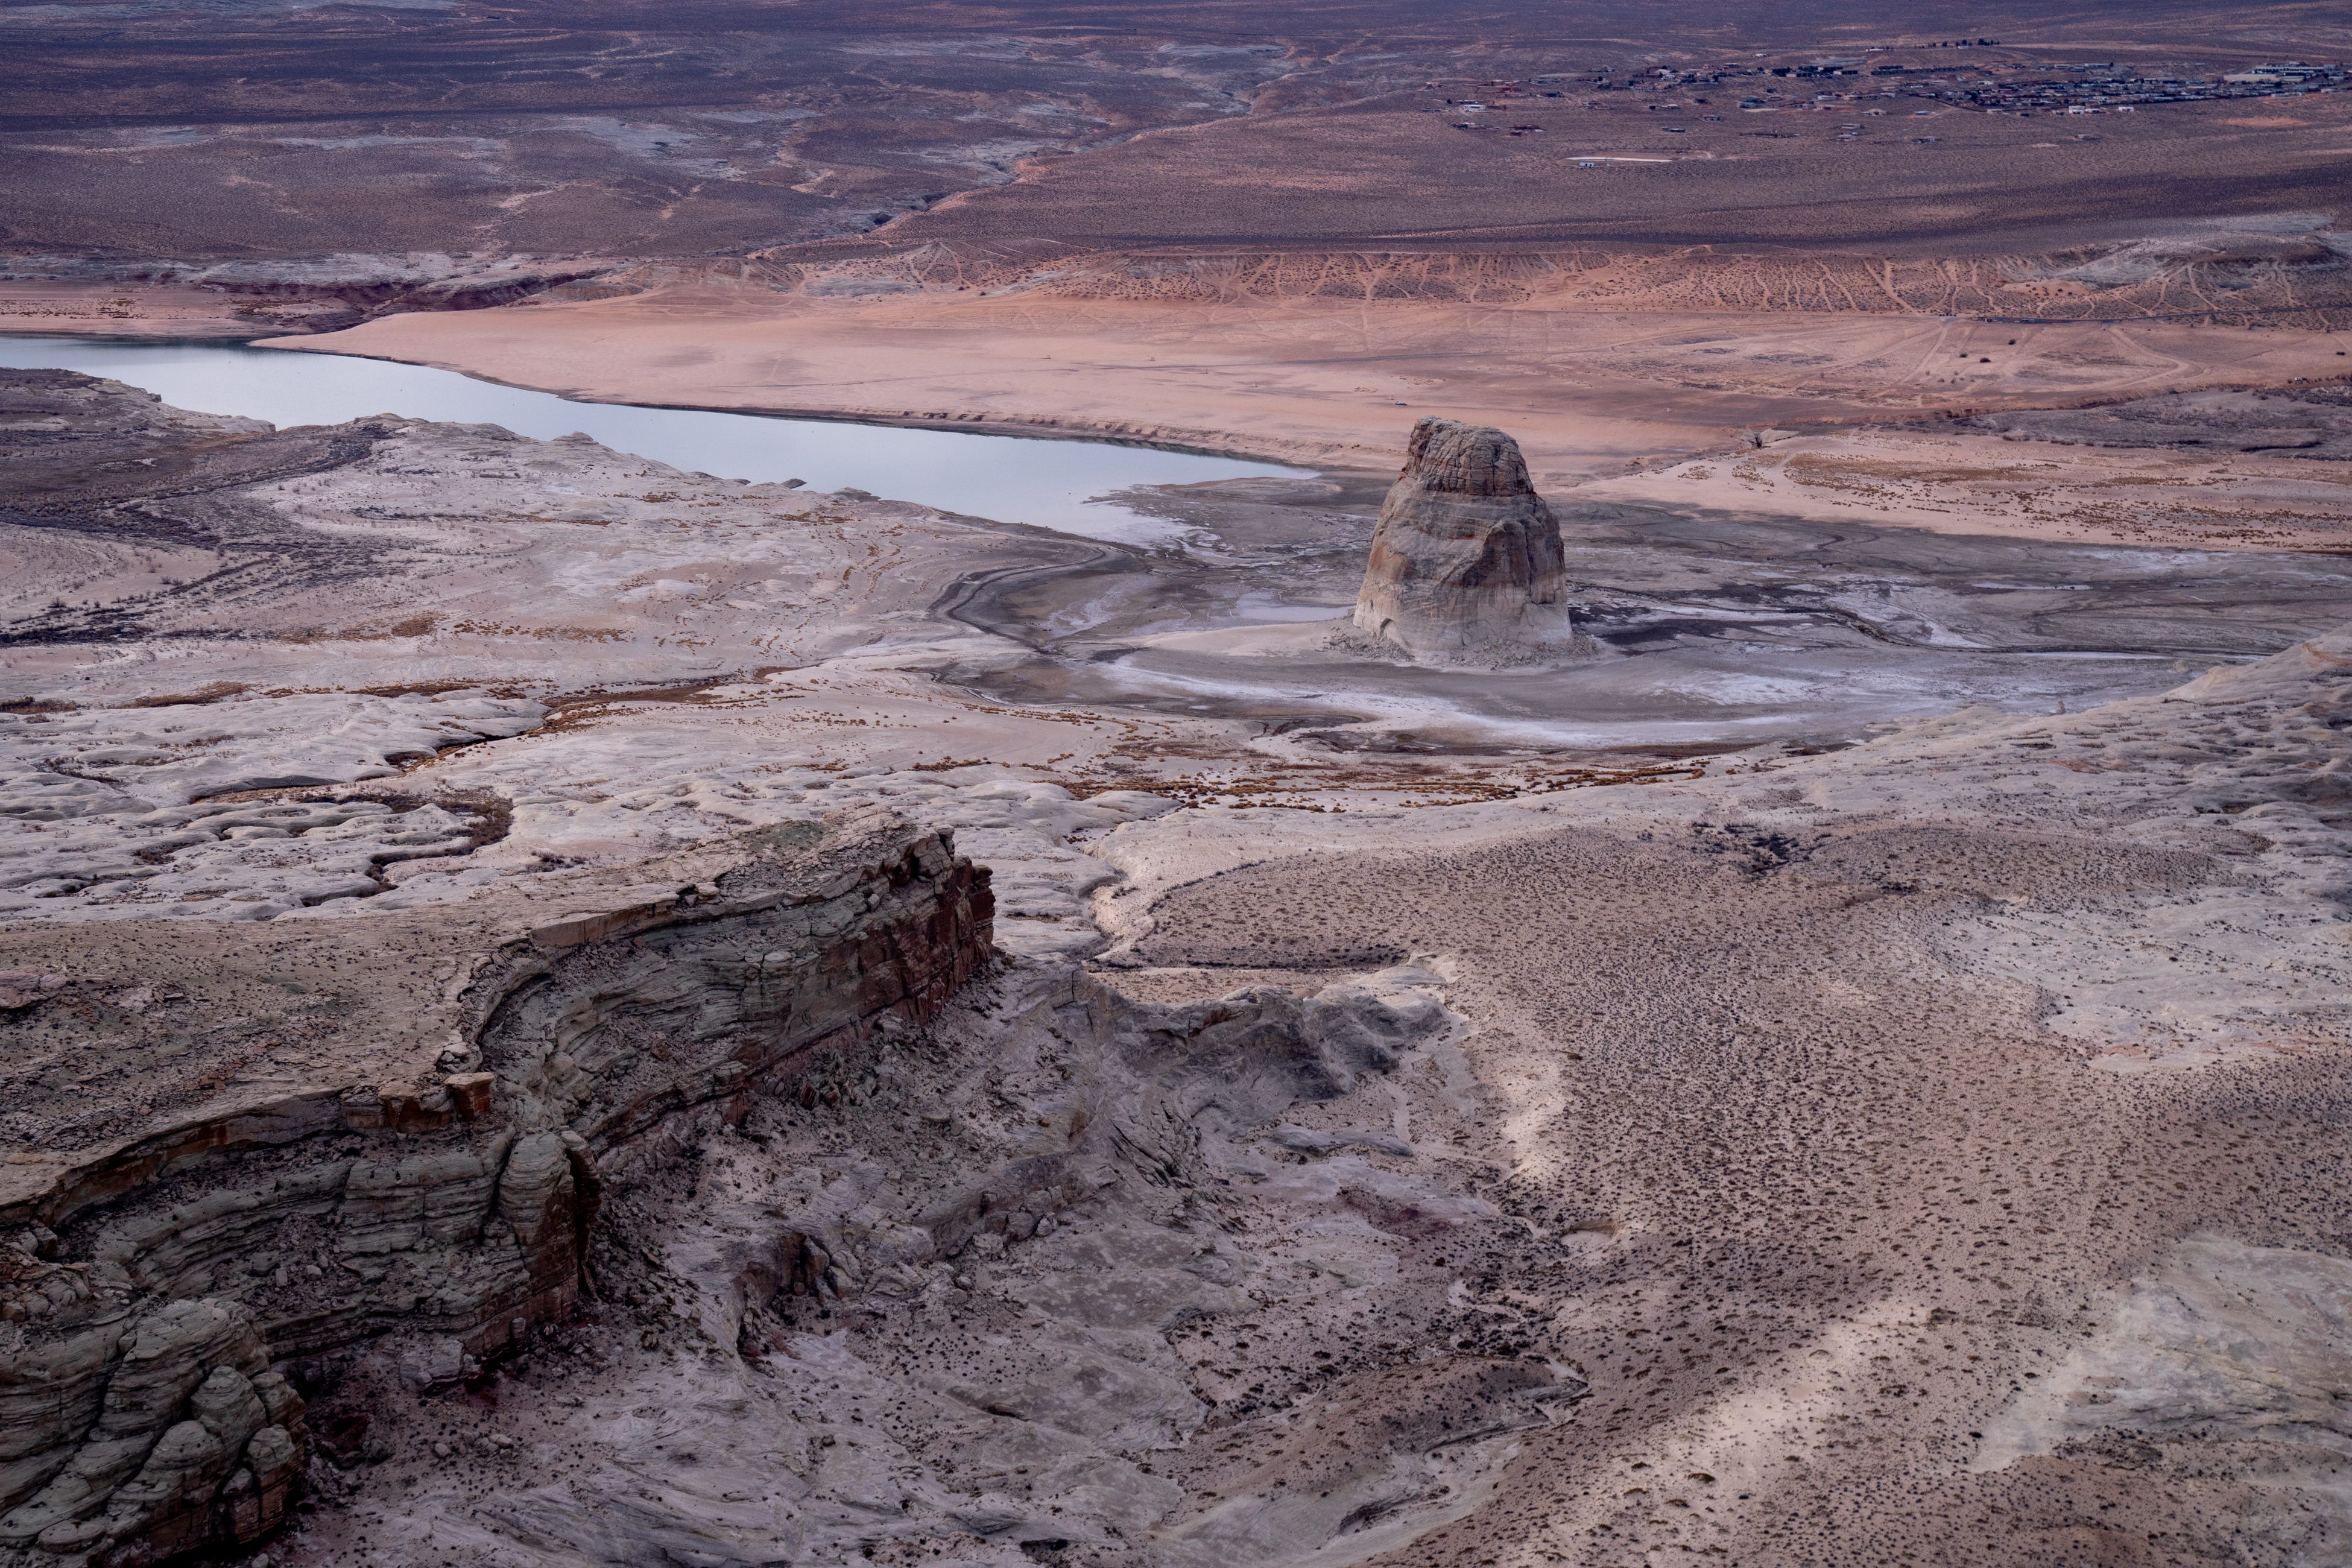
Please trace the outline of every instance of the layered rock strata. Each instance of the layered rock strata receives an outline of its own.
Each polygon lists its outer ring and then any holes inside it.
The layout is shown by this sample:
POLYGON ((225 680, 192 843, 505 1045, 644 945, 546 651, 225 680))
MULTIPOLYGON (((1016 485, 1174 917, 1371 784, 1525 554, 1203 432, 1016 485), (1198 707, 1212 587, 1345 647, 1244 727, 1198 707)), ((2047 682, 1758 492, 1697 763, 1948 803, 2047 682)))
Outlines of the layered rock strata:
POLYGON ((1415 424, 1405 465, 1381 506, 1353 620, 1357 631, 1382 645, 1435 662, 1510 663, 1572 644, 1563 552, 1556 519, 1533 488, 1517 443, 1499 429, 1429 417, 1415 424))
MULTIPOLYGON (((250 1543, 284 1518, 296 1473, 328 1504, 293 1543, 297 1562, 325 1560, 339 1531, 373 1518, 367 1552, 393 1563, 467 1538, 533 1563, 646 1556, 757 1562, 979 1537, 1001 1551, 1114 1550, 1124 1532, 1171 1563, 1281 1559, 1362 1517, 1404 1539, 1460 1510, 1515 1436, 1543 1426, 1583 1385, 1420 1286, 1410 1311, 1441 1317, 1445 1368, 1399 1367, 1344 1392, 1360 1450, 1274 1521, 1163 1519, 1183 1494, 1163 1467, 1205 1459, 1214 1421, 1281 1422, 1288 1398, 1202 1386, 1165 1329, 1254 1316, 1301 1270, 1349 1293, 1388 1273, 1391 1246, 1435 1253, 1500 1223, 1491 1207, 1417 1168, 1413 1146, 1343 1106, 1452 1030, 1430 974, 1412 968, 1301 994, 1262 984, 1212 1000, 1141 1004, 1067 967, 1014 963, 968 985, 989 952, 991 879, 937 836, 872 817, 747 834, 729 865, 684 857, 638 868, 664 877, 503 926, 443 993, 412 996, 411 1053, 449 1032, 434 1074, 311 1091, 98 1152, 11 1207, 22 1233, 0 1406, 13 1507, 0 1518, 5 1568, 125 1568, 250 1543), (1262 1259, 1210 1196, 1272 1175, 1298 1236, 1262 1259), (851 1371, 869 1401, 887 1386, 909 1452, 887 1486, 848 1474, 881 1434, 840 1404, 851 1371), (604 1446, 659 1404, 679 1455, 613 1469, 604 1446), (1033 1331, 1005 1341, 997 1294, 1029 1259, 1057 1259, 1034 1287, 1033 1331), (950 1477, 1017 1463, 1049 1467, 974 1503, 950 1477), (429 1435, 459 1382, 496 1392, 455 1434, 429 1435), (448 1487, 476 1455, 497 1485, 460 1505, 448 1487), (584 1448, 562 1465, 509 1435, 525 1429, 584 1448), (406 1496, 400 1522, 332 1502, 406 1496), (678 1479, 721 1489, 716 1502, 668 1491, 678 1479), (408 1478, 429 1447, 438 1473, 414 1492, 408 1478), (774 1402, 810 1356, 793 1412, 774 1402)), ((1285 1309, 1250 1331, 1317 1378, 1312 1326, 1285 1309)), ((356 931, 396 976, 400 949, 371 922, 356 931)))
MULTIPOLYGON (((919 1025, 989 959, 992 910, 986 872, 956 857, 946 836, 874 818, 766 831, 736 846, 731 863, 679 868, 690 879, 622 890, 556 920, 509 921, 447 997, 407 996, 408 1009, 455 1027, 431 1068, 380 1081, 299 1086, 79 1152, 5 1194, 0 1218, 14 1233, 0 1268, 0 1560, 11 1568, 126 1567, 257 1541, 281 1521, 309 1441, 303 1398, 279 1369, 314 1367, 391 1335, 411 1383, 452 1381, 572 1310, 585 1287, 584 1250, 608 1168, 628 1166, 633 1141, 673 1112, 728 1102, 857 1046, 877 1029, 919 1025)), ((152 976, 199 984, 205 927, 171 921, 192 973, 152 976)))

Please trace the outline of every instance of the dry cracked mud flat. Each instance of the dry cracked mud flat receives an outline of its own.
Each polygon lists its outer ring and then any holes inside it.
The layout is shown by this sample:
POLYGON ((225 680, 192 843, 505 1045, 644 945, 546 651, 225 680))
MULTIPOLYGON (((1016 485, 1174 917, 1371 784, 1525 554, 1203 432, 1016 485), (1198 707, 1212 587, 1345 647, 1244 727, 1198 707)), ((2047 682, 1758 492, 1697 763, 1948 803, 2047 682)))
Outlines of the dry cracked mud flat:
MULTIPOLYGON (((1728 514, 1570 489, 1548 510, 1490 458, 1391 504, 1383 579, 1428 616, 1475 599, 1486 634, 1563 590, 1511 595, 1513 560, 1565 563, 1569 652, 1426 665, 1343 631, 1382 490, 1366 473, 1190 488, 1145 499, 1190 530, 1181 547, 1117 547, 864 497, 711 480, 593 445, 392 417, 279 432, 59 371, 5 379, 9 626, 1 898, 0 1560, 12 1568, 130 1568, 194 1552, 289 1564, 922 1564, 2315 1563, 2351 1561, 2343 1058, 2352 1030, 2352 668, 2339 558, 2294 548, 2179 552, 1728 514), (1445 555, 1449 518, 1505 517, 1517 553, 1445 555), (1696 743, 1630 721, 1672 696, 1696 743), (1904 690, 1862 690, 1856 672, 1909 662, 1904 690)), ((1978 433, 2071 442, 2279 426, 2277 408, 2168 405, 1978 433)))

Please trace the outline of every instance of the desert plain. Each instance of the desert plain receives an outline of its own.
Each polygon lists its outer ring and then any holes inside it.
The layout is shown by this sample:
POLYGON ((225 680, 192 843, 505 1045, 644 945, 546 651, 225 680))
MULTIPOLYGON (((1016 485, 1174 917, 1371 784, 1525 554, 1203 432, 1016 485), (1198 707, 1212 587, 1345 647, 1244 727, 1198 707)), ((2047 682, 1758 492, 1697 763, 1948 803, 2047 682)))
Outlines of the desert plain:
POLYGON ((2352 1242, 2345 1066, 2352 1024, 2352 272, 2346 18, 2326 5, 1927 10, 1202 5, 284 5, 109 0, 0 16, 0 1565, 678 1564, 2315 1564, 2352 1561, 2352 1242), (419 405, 283 426, 56 365, 58 340, 397 361, 573 399, 1014 439, 1042 469, 1103 441, 1254 460, 1248 476, 1108 487, 1116 529, 997 505, 693 470, 583 433, 541 438, 419 405))

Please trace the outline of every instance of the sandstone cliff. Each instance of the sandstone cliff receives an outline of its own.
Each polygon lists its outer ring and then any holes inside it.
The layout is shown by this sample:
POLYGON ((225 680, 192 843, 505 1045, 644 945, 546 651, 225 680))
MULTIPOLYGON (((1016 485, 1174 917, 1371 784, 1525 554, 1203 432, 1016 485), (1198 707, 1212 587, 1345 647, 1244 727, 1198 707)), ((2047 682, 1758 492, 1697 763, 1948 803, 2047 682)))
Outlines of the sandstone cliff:
POLYGON ((1566 648, 1571 638, 1562 548, 1555 518, 1534 489, 1517 442, 1503 431, 1431 417, 1422 419, 1412 431, 1405 467, 1382 504, 1353 619, 1360 633, 1420 658, 1463 663, 1517 663, 1542 648, 1566 648))
MULTIPOLYGON (((945 837, 887 818, 757 833, 697 880, 589 896, 578 913, 505 924, 446 994, 402 994, 397 942, 377 935, 378 1007, 405 1023, 388 1062, 371 1010, 355 1010, 341 1060, 357 1082, 285 1083, 40 1163, 13 1164, 0 1215, 12 1235, 0 1264, 0 1561, 10 1568, 128 1567, 257 1541, 282 1520, 310 1441, 303 1398, 281 1371, 395 1335, 412 1384, 450 1381, 571 1310, 581 1297, 603 1165, 627 1165, 631 1141, 672 1112, 727 1100, 860 1043, 876 1028, 918 1024, 987 961, 993 912, 985 871, 955 856, 945 837), (435 1025, 456 1037, 419 1071, 435 1025)), ((173 921, 143 955, 152 989, 216 990, 215 927, 173 921)), ((0 936, 21 956, 42 960, 55 933, 36 928, 0 936)), ((249 1041, 240 1045, 248 1083, 276 1078, 249 1041)), ((305 969, 281 952, 281 975, 305 969)))

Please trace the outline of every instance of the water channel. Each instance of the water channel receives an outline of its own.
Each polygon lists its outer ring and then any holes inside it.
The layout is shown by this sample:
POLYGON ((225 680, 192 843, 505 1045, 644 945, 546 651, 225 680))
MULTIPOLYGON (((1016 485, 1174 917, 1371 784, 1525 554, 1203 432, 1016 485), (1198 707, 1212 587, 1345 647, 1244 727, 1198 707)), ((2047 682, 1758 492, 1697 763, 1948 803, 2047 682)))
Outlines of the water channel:
POLYGON ((447 370, 355 357, 218 343, 0 336, 0 368, 64 368, 142 387, 182 409, 263 419, 281 426, 337 423, 383 413, 456 423, 490 423, 537 439, 583 432, 607 447, 688 470, 761 483, 799 479, 820 489, 861 489, 886 498, 1095 538, 1144 545, 1167 542, 1181 532, 1169 522, 1094 498, 1129 488, 1297 473, 1282 466, 1129 444, 1034 438, 723 412, 574 401, 546 392, 506 386, 447 370))

